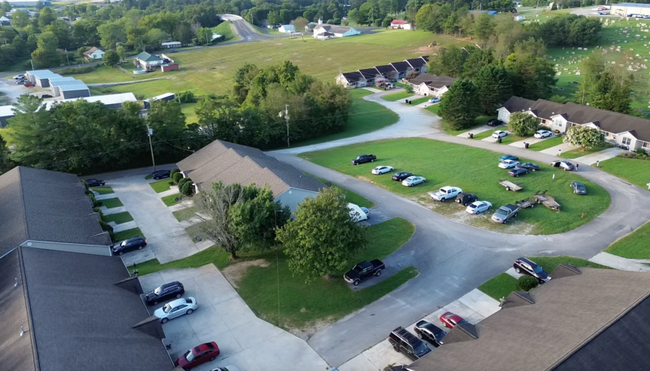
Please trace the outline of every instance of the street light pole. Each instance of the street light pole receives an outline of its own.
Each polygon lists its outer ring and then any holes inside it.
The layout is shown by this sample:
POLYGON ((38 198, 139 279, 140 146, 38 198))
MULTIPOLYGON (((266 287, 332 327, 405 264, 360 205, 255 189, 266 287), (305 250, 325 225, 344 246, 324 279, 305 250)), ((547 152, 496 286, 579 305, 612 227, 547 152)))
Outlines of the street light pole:
POLYGON ((153 130, 150 128, 149 127, 148 123, 147 126, 148 131, 147 131, 149 142, 151 154, 152 162, 153 166, 153 170, 154 172, 156 171, 156 167, 154 154, 152 145, 152 141, 151 137, 153 133, 153 130))
POLYGON ((288 104, 285 104, 285 111, 283 112, 279 112, 279 116, 280 118, 284 117, 286 121, 287 137, 287 146, 289 149, 290 145, 290 131, 289 120, 290 118, 288 110, 288 104))

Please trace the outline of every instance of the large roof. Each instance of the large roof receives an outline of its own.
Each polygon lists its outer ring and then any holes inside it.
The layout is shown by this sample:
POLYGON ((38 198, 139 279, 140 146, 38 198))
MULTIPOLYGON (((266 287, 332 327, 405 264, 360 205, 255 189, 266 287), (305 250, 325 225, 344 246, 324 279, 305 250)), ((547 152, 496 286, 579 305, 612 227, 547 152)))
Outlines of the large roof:
POLYGON ((612 6, 627 7, 633 7, 646 8, 650 8, 650 4, 632 3, 619 3, 617 4, 612 4, 612 6))
POLYGON ((349 82, 357 82, 365 79, 365 76, 359 72, 351 72, 347 73, 341 73, 345 79, 349 82))
POLYGON ((221 182, 228 184, 239 183, 243 185, 254 183, 260 187, 266 184, 270 187, 276 197, 290 188, 294 188, 317 192, 325 186, 314 178, 304 174, 294 167, 267 155, 255 148, 228 142, 217 140, 178 163, 179 168, 188 176, 202 189, 209 189, 212 183, 221 182))
POLYGON ((151 54, 146 52, 141 52, 141 53, 135 56, 134 59, 138 59, 146 62, 157 61, 162 61, 162 59, 156 55, 151 54))
POLYGON ((111 245, 109 234, 102 230, 98 221, 98 214, 94 213, 90 199, 85 193, 85 188, 76 175, 46 170, 23 167, 17 167, 0 176, 0 256, 28 240, 59 242, 98 245, 111 245))
POLYGON ((418 85, 423 83, 430 87, 435 88, 441 88, 444 86, 450 87, 456 80, 456 78, 444 76, 439 76, 422 73, 417 76, 408 82, 412 84, 418 85))
POLYGON ((488 371, 520 370, 523 363, 528 370, 641 370, 650 369, 650 344, 647 340, 650 336, 650 274, 606 269, 580 268, 581 274, 554 279, 529 293, 535 304, 525 304, 504 308, 476 325, 479 339, 454 343, 449 342, 430 354, 408 367, 415 371, 477 370, 488 371))
POLYGON ((322 24, 317 26, 316 25, 315 29, 323 29, 327 31, 328 32, 335 34, 342 34, 347 32, 353 28, 351 27, 343 26, 327 24, 322 24))

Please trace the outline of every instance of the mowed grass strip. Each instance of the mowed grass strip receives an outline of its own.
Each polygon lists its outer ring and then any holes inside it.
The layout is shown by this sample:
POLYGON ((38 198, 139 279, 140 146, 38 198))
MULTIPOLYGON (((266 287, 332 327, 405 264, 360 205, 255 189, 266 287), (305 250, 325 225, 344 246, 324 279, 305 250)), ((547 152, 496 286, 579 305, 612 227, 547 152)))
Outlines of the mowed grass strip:
POLYGON ((195 216, 196 216, 196 211, 197 211, 196 207, 191 207, 189 208, 183 209, 173 212, 174 217, 180 222, 191 218, 195 216))
POLYGON ((169 179, 163 179, 161 180, 155 181, 148 184, 153 188, 153 190, 157 193, 161 193, 170 189, 171 185, 171 180, 169 179))
POLYGON ((500 299, 508 296, 511 292, 519 290, 518 281, 513 277, 506 273, 502 273, 498 275, 480 285, 478 289, 496 300, 500 300, 500 299))
POLYGON ((177 203, 177 199, 182 195, 178 194, 174 194, 172 195, 166 196, 161 198, 163 202, 166 206, 171 206, 176 204, 177 203))
MULTIPOLYGON (((333 188, 339 189, 345 196, 347 201, 351 203, 355 204, 361 207, 371 208, 376 205, 373 202, 358 194, 346 188, 330 183, 333 188)), ((325 184, 329 183, 327 180, 321 178, 315 177, 320 181, 325 184)))
POLYGON ((95 187, 91 188, 91 190, 96 192, 101 195, 114 193, 114 192, 112 188, 107 186, 102 186, 104 187, 95 187))
POLYGON ((126 212, 121 212, 123 213, 118 213, 114 214, 106 215, 103 216, 103 220, 108 223, 109 222, 115 222, 116 224, 120 224, 132 221, 134 220, 130 213, 126 212))
POLYGON ((605 252, 630 259, 650 259, 650 221, 633 232, 611 244, 605 251, 605 252))
POLYGON ((507 126, 499 126, 492 129, 476 134, 472 137, 476 140, 481 140, 492 136, 493 133, 498 130, 503 130, 503 131, 507 130, 507 126))
POLYGON ((599 163, 601 168, 601 169, 611 174, 628 181, 647 190, 647 185, 650 181, 650 160, 631 159, 631 158, 616 157, 599 163))
POLYGON ((414 95, 414 93, 411 93, 404 91, 395 93, 384 95, 381 98, 387 101, 396 101, 407 98, 414 95))
POLYGON ((102 206, 104 206, 107 208, 112 208, 124 206, 120 199, 118 198, 111 198, 109 199, 101 200, 102 206))
POLYGON ((540 142, 529 145, 529 149, 535 151, 539 151, 553 147, 559 145, 563 143, 563 138, 561 137, 555 137, 547 139, 546 139, 540 142))
POLYGON ((597 147, 589 148, 585 148, 584 152, 581 148, 577 148, 567 151, 565 151, 560 154, 560 157, 569 159, 573 159, 581 157, 598 152, 599 152, 612 147, 611 145, 606 145, 597 147))
POLYGON ((411 101, 411 105, 413 105, 413 106, 421 104, 426 102, 432 97, 422 97, 420 98, 414 99, 411 101))
POLYGON ((115 233, 114 232, 113 238, 113 242, 117 242, 128 239, 129 238, 140 236, 141 237, 145 237, 141 230, 138 228, 133 228, 135 229, 131 229, 115 233))
MULTIPOLYGON (((610 196, 603 188, 575 174, 554 169, 544 164, 540 164, 541 170, 516 179, 508 177, 507 170, 498 168, 498 159, 502 154, 480 149, 426 139, 415 138, 365 143, 321 151, 301 154, 300 157, 320 165, 370 182, 398 194, 411 198, 430 199, 426 193, 447 185, 461 187, 464 191, 476 194, 480 199, 489 201, 497 208, 505 204, 531 197, 536 192, 546 191, 562 205, 562 212, 557 212, 541 207, 522 210, 514 223, 527 224, 527 229, 516 233, 545 234, 562 233, 586 223, 597 216, 609 207, 610 196), (375 176, 369 172, 378 165, 389 165, 394 167, 396 171, 407 171, 427 178, 426 184, 409 188, 391 180, 390 174, 375 176), (374 163, 355 166, 350 165, 349 160, 363 153, 374 153, 378 158, 374 163), (497 182, 501 179, 509 179, 524 185, 524 190, 516 193, 507 191, 497 182), (587 196, 579 196, 572 194, 570 186, 571 181, 581 181, 587 188, 587 196)), ((462 212, 456 203, 436 203, 435 211, 445 215, 462 212)), ((470 219, 484 224, 477 226, 500 231, 508 231, 502 226, 479 218, 470 219)), ((523 163, 529 160, 521 159, 523 163)))

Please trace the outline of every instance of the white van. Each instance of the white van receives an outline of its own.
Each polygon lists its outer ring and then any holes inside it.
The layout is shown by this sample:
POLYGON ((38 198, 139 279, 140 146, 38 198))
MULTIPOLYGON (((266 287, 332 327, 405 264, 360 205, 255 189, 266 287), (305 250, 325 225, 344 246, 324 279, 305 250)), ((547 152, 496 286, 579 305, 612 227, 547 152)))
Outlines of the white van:
POLYGON ((364 211, 357 205, 352 203, 348 203, 348 207, 350 211, 350 217, 353 221, 358 222, 363 221, 368 219, 368 217, 364 211))

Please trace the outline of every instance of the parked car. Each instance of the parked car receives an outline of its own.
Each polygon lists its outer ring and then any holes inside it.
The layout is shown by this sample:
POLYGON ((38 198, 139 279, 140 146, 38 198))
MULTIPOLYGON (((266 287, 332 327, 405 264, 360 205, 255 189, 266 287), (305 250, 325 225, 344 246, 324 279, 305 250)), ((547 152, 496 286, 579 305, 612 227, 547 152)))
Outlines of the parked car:
POLYGON ((518 215, 519 208, 517 206, 510 204, 501 207, 492 215, 491 219, 495 222, 505 224, 511 219, 518 215))
POLYGON ((208 343, 201 344, 189 350, 180 356, 175 362, 175 366, 183 368, 185 370, 190 370, 190 369, 210 361, 214 361, 219 355, 220 351, 216 342, 210 342, 208 343))
POLYGON ((429 98, 429 103, 439 103, 441 101, 440 98, 434 97, 430 99, 429 98))
POLYGON ((198 306, 196 300, 192 297, 187 298, 183 298, 172 301, 166 304, 162 307, 154 311, 154 316, 160 319, 163 324, 170 320, 187 314, 188 315, 197 309, 198 306))
POLYGON ((467 206, 478 199, 478 197, 474 194, 461 192, 456 196, 455 201, 460 204, 464 205, 462 206, 467 206))
POLYGON ((443 325, 450 329, 454 327, 459 324, 464 324, 469 322, 465 321, 462 317, 451 312, 444 312, 440 317, 440 319, 443 325))
POLYGON ((398 172, 392 176, 392 180, 397 181, 402 181, 414 174, 407 172, 398 172))
POLYGON ((171 177, 170 176, 170 170, 161 170, 154 172, 151 174, 153 179, 158 180, 171 177))
POLYGON ((181 298, 185 291, 182 283, 178 281, 172 281, 174 282, 167 283, 160 286, 148 293, 144 297, 147 305, 156 305, 160 302, 164 301, 171 298, 181 298))
POLYGON ((103 186, 105 185, 105 181, 97 179, 92 178, 90 179, 86 179, 86 183, 87 183, 89 187, 96 187, 103 186))
POLYGON ((449 186, 445 186, 434 192, 429 192, 429 195, 435 200, 442 202, 455 199, 459 193, 464 192, 461 188, 449 186))
POLYGON ((229 366, 221 367, 217 367, 209 371, 241 371, 237 366, 231 365, 227 365, 229 366))
POLYGON ((499 159, 500 162, 507 160, 512 160, 517 161, 520 159, 516 156, 510 155, 507 154, 502 156, 499 159))
POLYGON ((368 214, 365 213, 362 208, 357 205, 352 203, 348 203, 349 214, 352 221, 357 222, 363 221, 368 219, 368 214))
POLYGON ((360 208, 366 215, 369 220, 370 216, 371 213, 369 209, 365 207, 360 207, 360 208))
POLYGON ((558 167, 565 171, 573 171, 575 170, 575 166, 570 162, 566 161, 555 161, 549 164, 553 167, 558 167))
POLYGON ((24 79, 25 77, 24 75, 20 74, 21 75, 17 75, 12 78, 16 80, 19 79, 24 79))
POLYGON ((361 281, 373 276, 380 276, 382 271, 385 267, 384 263, 378 259, 373 259, 375 260, 361 262, 355 265, 352 269, 345 273, 344 278, 345 281, 354 285, 357 286, 361 281))
POLYGON ((501 161, 498 165, 498 167, 504 169, 508 169, 513 168, 521 164, 519 163, 521 162, 514 160, 503 160, 505 161, 501 161))
POLYGON ((33 83, 29 82, 25 82, 24 85, 26 87, 34 87, 35 85, 33 83))
POLYGON ((41 98, 52 98, 52 95, 47 94, 43 94, 42 96, 41 94, 41 98))
POLYGON ((501 130, 497 130, 493 132, 492 137, 492 138, 497 139, 506 137, 509 134, 505 131, 501 130))
POLYGON ((550 137, 554 135, 552 131, 548 130, 538 130, 534 135, 534 137, 539 139, 546 138, 550 137))
POLYGON ((416 334, 419 338, 424 340, 436 347, 443 345, 442 339, 446 336, 446 332, 438 327, 429 322, 425 320, 421 320, 414 325, 414 330, 416 334))
POLYGON ((372 174, 379 175, 394 171, 394 168, 390 166, 378 166, 371 171, 372 174))
POLYGON ((487 123, 488 127, 489 126, 495 127, 500 126, 504 124, 501 120, 497 119, 490 119, 487 123))
POLYGON ((530 171, 537 171, 540 169, 539 165, 532 163, 528 162, 520 165, 520 167, 524 168, 530 171))
POLYGON ((122 255, 126 252, 143 249, 147 244, 145 238, 137 236, 137 237, 130 238, 121 242, 120 244, 112 246, 111 249, 114 254, 122 255))
POLYGON ((422 341, 402 327, 398 327, 391 332, 388 338, 389 343, 391 344, 396 352, 402 353, 412 360, 416 360, 431 352, 431 349, 422 341))
POLYGON ((518 177, 522 175, 525 175, 529 173, 529 170, 525 168, 517 166, 509 171, 508 174, 509 176, 518 177))
POLYGON ((25 80, 20 79, 15 81, 15 85, 21 85, 25 84, 25 80))
POLYGON ((412 187, 426 182, 426 178, 419 176, 410 176, 402 181, 402 186, 412 187))
POLYGON ((574 194, 583 195, 585 195, 587 192, 586 187, 580 182, 572 182, 571 181, 570 186, 572 189, 574 194))
POLYGON ((467 206, 466 211, 471 214, 475 214, 477 215, 489 210, 492 208, 492 204, 490 202, 486 201, 476 201, 467 206))
POLYGON ((177 53, 178 51, 174 49, 173 49, 169 52, 172 53, 177 53))
POLYGON ((550 281, 551 279, 547 272, 545 272, 541 266, 530 260, 522 257, 516 260, 513 265, 514 268, 517 273, 529 275, 535 277, 540 283, 544 283, 550 281))
POLYGON ((376 160, 376 156, 371 154, 372 155, 360 155, 355 158, 356 159, 351 160, 351 164, 353 165, 357 165, 370 162, 374 162, 376 160))

